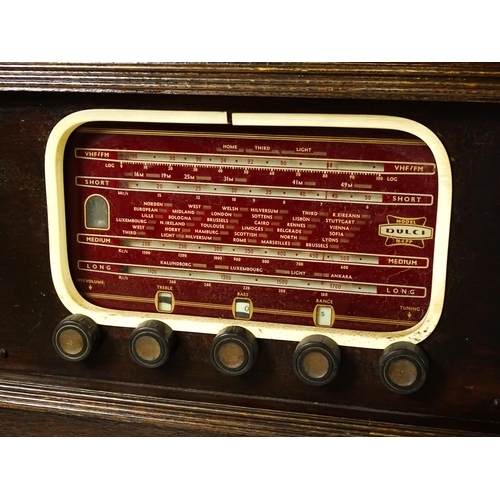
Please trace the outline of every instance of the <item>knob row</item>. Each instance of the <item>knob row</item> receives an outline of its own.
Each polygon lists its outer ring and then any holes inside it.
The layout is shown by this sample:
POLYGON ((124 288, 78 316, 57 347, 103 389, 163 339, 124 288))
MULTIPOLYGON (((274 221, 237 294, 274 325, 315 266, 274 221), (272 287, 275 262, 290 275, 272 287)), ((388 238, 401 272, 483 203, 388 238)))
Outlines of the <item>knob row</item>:
MULTIPOLYGON (((407 394, 415 392, 424 384, 428 368, 428 360, 423 350, 416 345, 406 342, 397 342, 384 349, 379 361, 379 375, 384 385, 393 392, 400 394, 407 394)), ((332 381, 339 371, 341 360, 341 350, 334 340, 323 335, 313 335, 303 339, 296 347, 292 359, 294 372, 301 381, 312 386, 322 386, 332 381)), ((234 376, 242 375, 250 370, 256 361, 259 349, 257 340, 251 332, 240 326, 231 326, 222 330, 214 339, 210 348, 210 358, 215 368, 223 374, 234 376)), ((129 342, 129 352, 132 359, 138 364, 147 368, 157 368, 164 364, 176 347, 176 335, 170 327, 161 321, 150 320, 140 324, 132 333, 129 342)), ((99 327, 92 319, 79 314, 69 316, 59 323, 53 333, 53 344, 56 351, 62 358, 71 361, 82 361, 100 344, 101 338, 99 327)))

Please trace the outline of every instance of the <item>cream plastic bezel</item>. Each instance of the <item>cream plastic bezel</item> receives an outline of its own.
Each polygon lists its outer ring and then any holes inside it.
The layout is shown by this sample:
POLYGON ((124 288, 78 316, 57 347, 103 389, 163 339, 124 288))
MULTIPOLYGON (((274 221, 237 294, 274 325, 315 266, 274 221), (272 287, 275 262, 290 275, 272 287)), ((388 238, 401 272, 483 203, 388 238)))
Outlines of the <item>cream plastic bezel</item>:
POLYGON ((50 260, 53 282, 57 293, 64 306, 72 313, 89 315, 97 324, 134 328, 146 319, 155 319, 166 322, 172 329, 214 335, 227 326, 238 324, 238 320, 225 320, 212 318, 177 315, 173 313, 147 313, 109 309, 96 306, 85 300, 76 289, 70 274, 66 238, 65 198, 63 177, 65 145, 70 135, 77 127, 92 122, 104 121, 117 122, 150 123, 231 124, 236 127, 241 126, 322 127, 395 130, 410 133, 425 142, 435 156, 438 178, 438 197, 432 284, 429 309, 426 315, 416 326, 396 332, 374 332, 328 328, 313 326, 285 325, 252 321, 245 321, 244 326, 258 338, 298 341, 311 334, 322 334, 334 339, 339 345, 381 349, 395 341, 404 341, 419 343, 430 335, 437 325, 443 309, 451 209, 452 186, 450 162, 444 147, 435 134, 426 127, 412 120, 392 116, 265 113, 232 113, 230 122, 228 113, 222 112, 128 110, 96 109, 76 112, 63 118, 53 129, 48 139, 45 158, 50 260))

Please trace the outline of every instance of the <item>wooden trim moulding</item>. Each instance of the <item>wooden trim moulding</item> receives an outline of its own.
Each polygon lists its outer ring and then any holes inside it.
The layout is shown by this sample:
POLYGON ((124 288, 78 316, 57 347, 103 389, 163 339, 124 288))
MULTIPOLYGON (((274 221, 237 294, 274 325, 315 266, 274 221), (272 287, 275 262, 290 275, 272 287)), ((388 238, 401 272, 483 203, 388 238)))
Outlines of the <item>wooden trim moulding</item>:
MULTIPOLYGON (((485 434, 457 430, 360 420, 294 412, 290 411, 251 408, 238 406, 152 397, 41 384, 0 380, 0 408, 112 421, 130 425, 132 435, 134 426, 153 429, 158 428, 173 435, 212 436, 398 436, 479 436, 485 434)), ((94 428, 95 435, 99 435, 99 428, 94 428)))
POLYGON ((127 64, 0 63, 0 91, 31 91, 203 95, 282 97, 412 100, 475 102, 500 102, 500 63, 249 63, 173 63, 127 64))

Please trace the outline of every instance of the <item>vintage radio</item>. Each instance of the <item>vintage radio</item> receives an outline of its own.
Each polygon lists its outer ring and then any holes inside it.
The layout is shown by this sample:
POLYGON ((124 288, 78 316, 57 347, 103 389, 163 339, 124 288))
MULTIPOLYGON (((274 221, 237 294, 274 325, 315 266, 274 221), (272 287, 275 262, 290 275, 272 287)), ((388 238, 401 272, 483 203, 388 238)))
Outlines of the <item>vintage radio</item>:
MULTIPOLYGON (((370 85, 353 95, 344 90, 319 91, 325 74, 338 82, 340 69, 375 70, 375 66, 304 65, 278 77, 283 96, 272 96, 257 80, 250 95, 236 87, 227 66, 213 66, 191 77, 191 86, 175 88, 169 79, 162 96, 127 86, 119 94, 84 92, 56 92, 49 73, 49 86, 29 81, 25 89, 44 92, 18 92, 8 83, 2 96, 3 190, 3 227, 6 238, 2 268, 3 325, 0 334, 0 400, 4 418, 61 422, 60 434, 316 435, 371 434, 427 435, 498 434, 499 425, 496 356, 500 349, 494 333, 496 233, 494 189, 498 126, 495 120, 499 86, 471 97, 466 83, 448 82, 444 65, 428 95, 417 100, 413 90, 395 100, 392 94, 373 95, 370 85), (310 89, 298 83, 290 89, 294 71, 317 71, 317 96, 304 100, 310 89), (441 95, 442 83, 455 84, 462 93, 441 95), (214 85, 206 97, 192 87, 192 82, 214 85), (216 87, 224 74, 228 88, 216 87)), ((193 70, 193 64, 142 68, 175 76, 193 70)), ((471 85, 496 68, 471 66, 471 85)), ((3 67, 4 75, 33 74, 34 68, 3 67)), ((137 68, 109 67, 110 74, 120 76, 137 68)), ((243 65, 240 70, 259 77, 259 66, 243 65)), ((396 76, 403 79, 409 67, 402 66, 396 76)), ((78 68, 64 68, 68 76, 78 68)))

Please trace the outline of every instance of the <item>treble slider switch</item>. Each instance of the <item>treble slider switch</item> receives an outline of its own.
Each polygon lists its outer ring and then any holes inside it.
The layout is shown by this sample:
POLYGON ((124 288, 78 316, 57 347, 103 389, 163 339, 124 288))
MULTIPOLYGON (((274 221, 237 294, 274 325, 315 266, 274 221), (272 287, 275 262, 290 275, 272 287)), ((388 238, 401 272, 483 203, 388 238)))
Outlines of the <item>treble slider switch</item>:
POLYGON ((173 312, 174 308, 175 301, 174 300, 174 296, 172 292, 163 291, 159 291, 156 295, 155 300, 155 304, 158 311, 162 312, 169 313, 173 312))

